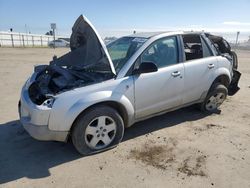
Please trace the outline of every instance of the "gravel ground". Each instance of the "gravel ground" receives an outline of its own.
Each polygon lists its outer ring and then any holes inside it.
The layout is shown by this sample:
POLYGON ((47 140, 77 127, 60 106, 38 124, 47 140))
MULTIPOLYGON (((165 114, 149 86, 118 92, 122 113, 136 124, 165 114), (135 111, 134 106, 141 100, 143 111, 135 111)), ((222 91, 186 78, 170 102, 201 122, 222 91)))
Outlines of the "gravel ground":
POLYGON ((122 187, 250 187, 250 94, 250 51, 238 51, 239 59, 239 68, 242 73, 240 84, 241 89, 234 97, 229 97, 221 107, 221 113, 210 115, 206 115, 192 107, 182 109, 138 123, 126 130, 122 143, 116 148, 93 156, 83 157, 76 152, 71 143, 47 142, 34 141, 23 129, 18 122, 17 106, 21 88, 28 76, 32 73, 33 65, 48 63, 54 54, 59 56, 65 53, 68 49, 29 48, 25 49, 17 48, 0 48, 0 98, 0 187, 122 187))

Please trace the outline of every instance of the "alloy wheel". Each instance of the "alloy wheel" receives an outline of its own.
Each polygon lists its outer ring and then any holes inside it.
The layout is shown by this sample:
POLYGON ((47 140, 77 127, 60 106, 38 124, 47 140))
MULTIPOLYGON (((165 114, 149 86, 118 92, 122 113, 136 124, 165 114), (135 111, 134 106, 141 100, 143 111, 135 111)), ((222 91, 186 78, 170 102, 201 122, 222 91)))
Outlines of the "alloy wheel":
POLYGON ((106 147, 114 140, 116 133, 117 126, 115 122, 111 117, 107 116, 99 116, 94 119, 88 124, 86 129, 85 132, 85 139, 87 146, 91 148, 91 149, 95 149, 95 150, 104 148, 106 147))
POLYGON ((215 110, 222 104, 226 97, 227 96, 223 93, 217 93, 213 95, 208 99, 205 108, 206 106, 206 110, 211 111, 215 110))

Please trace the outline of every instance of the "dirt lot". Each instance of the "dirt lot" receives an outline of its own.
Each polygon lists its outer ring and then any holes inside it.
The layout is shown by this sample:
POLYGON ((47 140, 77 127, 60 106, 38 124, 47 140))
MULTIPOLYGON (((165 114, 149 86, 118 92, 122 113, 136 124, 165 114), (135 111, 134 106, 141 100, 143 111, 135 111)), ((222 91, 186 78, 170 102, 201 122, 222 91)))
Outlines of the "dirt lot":
POLYGON ((0 140, 0 187, 132 187, 250 187, 250 51, 239 51, 240 70, 243 74, 240 83, 241 90, 234 96, 228 98, 221 108, 221 113, 210 115, 206 115, 192 107, 186 108, 141 122, 126 130, 125 136, 122 143, 116 148, 100 154, 86 157, 81 157, 74 149, 71 143, 42 142, 32 139, 23 129, 18 122, 17 105, 22 85, 33 70, 33 65, 47 63, 55 53, 59 55, 65 53, 68 49, 22 49, 0 48, 0 140))

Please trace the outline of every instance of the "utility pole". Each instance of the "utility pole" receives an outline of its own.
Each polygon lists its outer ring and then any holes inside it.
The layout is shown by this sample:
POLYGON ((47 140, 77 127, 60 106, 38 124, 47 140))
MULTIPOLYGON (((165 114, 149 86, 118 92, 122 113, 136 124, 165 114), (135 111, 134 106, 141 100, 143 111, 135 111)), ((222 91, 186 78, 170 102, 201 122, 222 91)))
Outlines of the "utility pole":
POLYGON ((28 31, 26 23, 25 25, 26 37, 27 47, 28 45, 28 31))
POLYGON ((239 35, 240 33, 238 30, 237 34, 236 39, 235 47, 237 47, 239 35))
POLYGON ((11 28, 10 29, 11 35, 12 47, 14 47, 14 43, 12 31, 14 30, 11 28))
POLYGON ((56 23, 51 23, 51 28, 53 31, 54 45, 53 44, 55 50, 55 35, 56 23))

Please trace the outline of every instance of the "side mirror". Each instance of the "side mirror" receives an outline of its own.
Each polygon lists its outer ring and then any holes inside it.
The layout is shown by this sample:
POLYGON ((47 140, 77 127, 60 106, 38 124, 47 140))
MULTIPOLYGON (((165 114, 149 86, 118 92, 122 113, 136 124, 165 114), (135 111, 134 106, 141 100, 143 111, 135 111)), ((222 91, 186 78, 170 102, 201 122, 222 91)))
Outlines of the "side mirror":
POLYGON ((157 72, 158 70, 157 65, 156 67, 155 63, 151 62, 142 62, 139 67, 139 68, 134 70, 133 72, 134 76, 136 74, 140 74, 153 72, 157 72))

